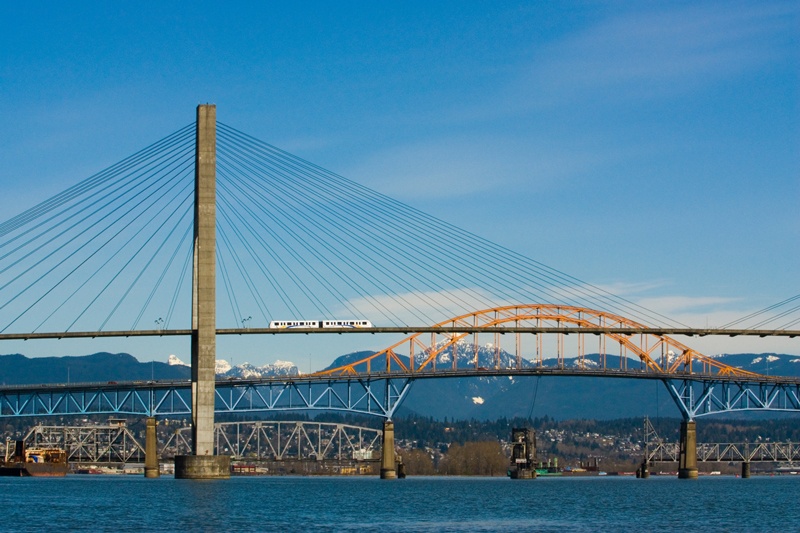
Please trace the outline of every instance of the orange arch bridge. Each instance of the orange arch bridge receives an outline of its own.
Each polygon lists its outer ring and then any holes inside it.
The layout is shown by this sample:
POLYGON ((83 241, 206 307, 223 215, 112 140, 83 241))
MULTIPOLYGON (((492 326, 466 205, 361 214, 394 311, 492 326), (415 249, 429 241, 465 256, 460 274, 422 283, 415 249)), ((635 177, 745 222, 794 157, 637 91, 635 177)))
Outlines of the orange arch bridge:
MULTIPOLYGON (((546 304, 530 304, 499 307, 478 311, 453 318, 435 325, 446 331, 414 334, 379 352, 354 362, 314 374, 319 377, 357 378, 361 379, 403 377, 410 379, 433 377, 481 375, 584 375, 654 379, 662 380, 687 421, 705 415, 738 410, 771 410, 800 412, 800 379, 765 376, 721 363, 666 335, 646 332, 647 327, 624 317, 609 313, 580 307, 546 304), (490 347, 495 355, 489 361, 478 340, 484 329, 495 337, 490 347), (514 358, 502 357, 501 338, 514 334, 514 358), (596 339, 598 360, 586 358, 588 338, 596 339), (566 363, 567 337, 573 337, 574 361, 570 368, 566 363), (529 331, 528 348, 535 355, 526 359, 522 357, 523 336, 529 331), (634 335, 609 331, 615 329, 643 331, 634 335), (639 368, 629 368, 629 361, 639 359, 639 368), (465 365, 464 348, 473 352, 465 365), (397 354, 407 345, 408 357, 397 354), (543 357, 547 349, 554 357, 543 357)), ((398 404, 404 395, 404 389, 396 394, 398 404)), ((395 406, 386 415, 391 416, 395 406)))
POLYGON ((632 335, 621 333, 586 334, 581 331, 587 328, 621 328, 648 329, 643 325, 614 314, 585 308, 546 304, 533 304, 500 307, 478 311, 441 322, 432 327, 447 328, 447 332, 430 334, 430 342, 426 343, 428 334, 418 333, 370 356, 342 366, 317 373, 318 376, 363 376, 378 373, 384 374, 447 373, 446 371, 469 370, 458 363, 459 348, 473 335, 471 364, 474 370, 519 370, 544 367, 545 335, 556 336, 550 347, 556 361, 556 368, 564 369, 566 336, 575 335, 577 369, 598 368, 611 373, 615 370, 606 366, 608 346, 618 357, 618 370, 627 371, 629 357, 638 357, 644 372, 656 375, 670 376, 681 373, 738 377, 757 379, 764 376, 727 365, 700 353, 665 335, 647 333, 632 335), (570 328, 570 333, 534 333, 535 356, 526 360, 521 357, 523 332, 526 328, 532 330, 561 329, 570 328), (494 360, 488 365, 480 361, 478 337, 484 329, 492 332, 495 341, 490 344, 495 353, 494 360), (515 335, 515 357, 511 364, 501 358, 501 339, 507 335, 501 329, 507 329, 515 335), (601 362, 591 362, 586 359, 587 337, 597 337, 597 352, 601 362), (408 345, 408 354, 417 354, 407 358, 395 352, 408 345), (450 366, 441 366, 445 360, 450 366), (453 332, 466 329, 470 332, 453 332))
MULTIPOLYGON (((367 414, 391 419, 415 380, 428 378, 512 375, 533 376, 563 375, 652 379, 662 380, 686 420, 722 412, 746 410, 762 410, 800 412, 800 378, 759 375, 720 363, 665 335, 651 333, 642 325, 617 315, 578 307, 539 304, 500 307, 463 315, 432 326, 433 333, 417 333, 373 355, 333 369, 299 376, 216 381, 215 412, 222 414, 282 411, 335 410, 367 414), (513 339, 513 355, 501 349, 501 341, 513 339), (480 346, 478 340, 492 335, 490 346, 480 346), (407 349, 408 357, 397 352, 407 349)), ((191 412, 190 382, 173 381, 72 384, 0 387, 0 417, 111 413, 151 416, 172 416, 191 412)))

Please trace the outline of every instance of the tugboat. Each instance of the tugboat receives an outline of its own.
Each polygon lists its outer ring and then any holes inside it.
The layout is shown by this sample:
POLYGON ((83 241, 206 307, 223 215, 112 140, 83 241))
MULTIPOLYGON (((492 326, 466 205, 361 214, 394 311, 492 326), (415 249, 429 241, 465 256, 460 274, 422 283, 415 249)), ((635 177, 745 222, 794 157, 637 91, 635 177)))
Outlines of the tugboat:
POLYGON ((26 448, 23 441, 15 441, 14 451, 13 455, 9 456, 10 446, 10 439, 6 443, 6 456, 4 461, 0 463, 0 476, 29 477, 64 477, 68 470, 68 463, 66 453, 63 449, 50 447, 46 448, 26 448))

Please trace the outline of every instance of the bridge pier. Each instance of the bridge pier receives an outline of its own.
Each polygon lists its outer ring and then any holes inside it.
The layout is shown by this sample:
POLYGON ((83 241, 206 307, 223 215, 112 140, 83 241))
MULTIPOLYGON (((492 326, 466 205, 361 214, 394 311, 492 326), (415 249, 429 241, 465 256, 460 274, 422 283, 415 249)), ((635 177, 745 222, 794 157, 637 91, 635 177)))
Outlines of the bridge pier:
POLYGON ((197 106, 195 169, 194 248, 192 305, 191 364, 192 378, 192 418, 193 454, 189 456, 179 456, 175 458, 175 477, 195 479, 229 478, 230 457, 214 455, 214 424, 216 345, 215 245, 216 225, 216 106, 207 104, 197 106))
POLYGON ((394 425, 391 420, 384 421, 383 431, 381 459, 380 479, 397 479, 394 437, 394 425))
POLYGON ((680 430, 680 447, 678 479, 696 479, 698 476, 697 459, 697 448, 696 425, 696 421, 682 420, 680 430))
POLYGON ((744 479, 750 478, 751 472, 751 466, 749 461, 743 461, 742 464, 741 477, 744 479))
POLYGON ((146 420, 145 447, 145 461, 144 474, 146 478, 158 478, 160 474, 157 439, 157 421, 155 417, 148 417, 146 420))

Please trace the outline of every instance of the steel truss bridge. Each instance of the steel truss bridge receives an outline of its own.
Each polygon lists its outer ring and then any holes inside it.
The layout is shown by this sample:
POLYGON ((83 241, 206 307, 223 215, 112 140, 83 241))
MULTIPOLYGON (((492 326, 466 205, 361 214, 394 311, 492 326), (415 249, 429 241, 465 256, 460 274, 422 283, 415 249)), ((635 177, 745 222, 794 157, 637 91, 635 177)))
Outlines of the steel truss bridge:
MULTIPOLYGON (((800 443, 761 442, 753 443, 741 442, 743 443, 697 443, 697 461, 706 462, 763 462, 800 463, 800 443)), ((650 442, 645 457, 647 463, 660 462, 678 462, 680 457, 680 444, 676 442, 650 442)))
POLYGON ((145 449, 139 442, 123 420, 104 424, 81 426, 47 425, 37 425, 30 429, 23 439, 27 447, 56 447, 66 450, 68 461, 73 463, 120 464, 135 462, 143 462, 145 457, 145 449))
MULTIPOLYGON (((759 462, 800 463, 800 443, 784 442, 743 442, 739 443, 697 443, 697 460, 703 462, 759 462)), ((680 462, 680 442, 667 442, 658 436, 649 419, 645 419, 645 462, 649 463, 662 462, 680 462)))
MULTIPOLYGON (((270 461, 311 460, 360 461, 379 459, 383 430, 339 423, 327 423, 308 421, 251 421, 215 423, 214 437, 217 453, 228 455, 237 460, 270 461)), ((160 451, 161 458, 190 453, 191 448, 191 428, 187 427, 173 432, 160 451)))
MULTIPOLYGON (((614 314, 577 307, 541 304, 498 307, 467 314, 433 325, 429 331, 416 333, 370 356, 337 368, 302 376, 258 379, 216 380, 216 413, 328 410, 353 412, 390 419, 417 379, 492 376, 576 376, 661 380, 687 420, 724 412, 761 410, 800 412, 800 379, 761 375, 720 363, 661 333, 650 332, 645 326, 614 314), (490 354, 480 348, 480 338, 489 335, 493 341, 490 354), (505 356, 500 342, 513 338, 512 357, 505 356), (567 365, 568 356, 574 357, 574 365, 567 365), (400 350, 405 350, 414 357, 401 355, 400 350)), ((191 413, 190 381, 145 381, 0 387, 0 417, 104 414, 155 416, 173 416, 191 413)))
MULTIPOLYGON (((380 457, 382 430, 340 423, 329 423, 305 421, 272 421, 260 420, 216 423, 214 427, 214 440, 218 452, 233 456, 235 460, 272 461, 310 460, 317 461, 371 461, 380 457)), ((145 457, 145 448, 123 421, 104 424, 80 426, 64 426, 36 425, 23 437, 27 447, 57 447, 67 450, 69 463, 115 464, 142 463, 145 457)), ((168 459, 191 451, 191 428, 184 427, 171 431, 167 439, 159 444, 159 457, 168 459)))

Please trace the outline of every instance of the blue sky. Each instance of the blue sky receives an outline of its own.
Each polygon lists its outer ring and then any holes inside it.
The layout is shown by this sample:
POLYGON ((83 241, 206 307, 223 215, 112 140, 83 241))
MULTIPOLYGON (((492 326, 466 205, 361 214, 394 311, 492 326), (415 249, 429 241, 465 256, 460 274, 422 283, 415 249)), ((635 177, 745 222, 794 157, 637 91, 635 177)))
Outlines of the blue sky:
MULTIPOLYGON (((84 2, 77 4, 39 2, 7 4, 0 25, 0 171, 2 220, 6 219, 192 121, 197 103, 216 103, 219 120, 452 223, 696 327, 717 326, 799 293, 800 103, 800 10, 794 2, 680 2, 658 3, 576 2, 360 2, 240 3, 84 2)), ((323 362, 350 349, 378 348, 375 338, 331 342, 330 353, 280 340, 265 346, 254 340, 221 341, 218 357, 264 364, 277 358, 323 362)), ((36 355, 128 350, 142 360, 165 360, 169 352, 188 358, 188 344, 181 341, 97 341, 91 343, 10 343, 0 351, 36 355)), ((798 340, 712 338, 690 343, 706 353, 749 351, 800 353, 798 340)))

